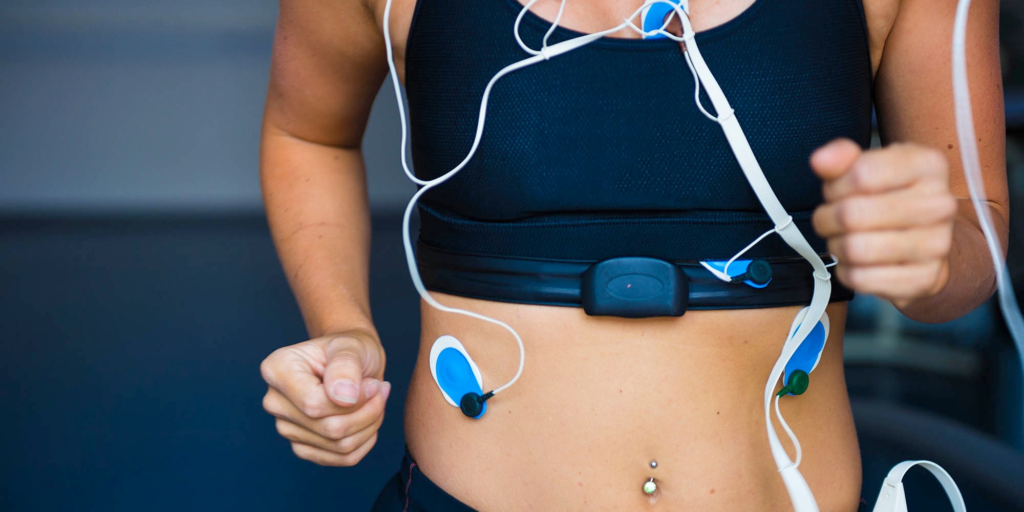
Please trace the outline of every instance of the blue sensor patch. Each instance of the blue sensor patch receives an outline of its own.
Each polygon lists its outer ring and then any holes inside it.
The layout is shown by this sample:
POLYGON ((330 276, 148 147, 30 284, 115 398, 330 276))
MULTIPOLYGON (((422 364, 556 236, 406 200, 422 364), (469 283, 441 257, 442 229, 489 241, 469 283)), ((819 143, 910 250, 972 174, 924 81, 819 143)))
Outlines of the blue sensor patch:
MULTIPOLYGON (((753 260, 739 260, 739 259, 732 262, 729 266, 728 276, 735 277, 744 274, 752 261, 753 260)), ((706 260, 701 263, 704 263, 711 267, 724 273, 727 260, 721 261, 716 261, 706 260)), ((751 287, 760 289, 765 287, 772 282, 770 278, 769 281, 763 285, 759 285, 749 280, 745 280, 744 283, 751 287)))
MULTIPOLYGON (((466 393, 474 392, 483 395, 482 384, 478 370, 466 352, 463 346, 452 336, 443 336, 436 341, 431 351, 431 371, 445 399, 453 406, 459 407, 459 402, 466 393)), ((477 418, 481 417, 486 411, 486 401, 482 409, 477 418)))
POLYGON ((788 376, 792 371, 801 370, 809 375, 817 365, 822 353, 827 337, 827 331, 825 325, 819 321, 794 353, 786 365, 783 382, 788 384, 788 376))
MULTIPOLYGON (((646 32, 659 29, 664 25, 666 16, 673 11, 673 7, 665 3, 658 3, 650 6, 643 14, 642 29, 646 32)), ((667 37, 662 34, 647 36, 646 39, 662 39, 667 37)), ((679 0, 668 0, 675 4, 679 4, 679 0)))

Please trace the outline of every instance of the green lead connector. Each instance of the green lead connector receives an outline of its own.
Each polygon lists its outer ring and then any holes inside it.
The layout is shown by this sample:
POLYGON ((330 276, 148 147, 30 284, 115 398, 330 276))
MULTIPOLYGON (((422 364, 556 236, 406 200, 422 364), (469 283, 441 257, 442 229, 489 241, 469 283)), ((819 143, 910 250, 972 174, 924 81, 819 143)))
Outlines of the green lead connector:
POLYGON ((786 386, 783 387, 777 394, 778 397, 782 397, 786 394, 791 393, 795 395, 801 395, 806 391, 809 385, 809 377, 807 373, 801 370, 795 370, 790 375, 786 386))

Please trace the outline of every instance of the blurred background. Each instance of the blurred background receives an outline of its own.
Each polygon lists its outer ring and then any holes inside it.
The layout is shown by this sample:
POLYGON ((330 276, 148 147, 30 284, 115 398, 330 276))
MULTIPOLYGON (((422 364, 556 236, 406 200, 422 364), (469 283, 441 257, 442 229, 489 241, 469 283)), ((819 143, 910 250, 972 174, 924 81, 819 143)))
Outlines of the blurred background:
MULTIPOLYGON (((260 406, 265 387, 258 373, 259 362, 274 349, 306 339, 301 318, 277 261, 262 212, 258 180, 258 140, 276 9, 274 0, 5 0, 0 5, 0 399, 0 510, 367 510, 386 479, 396 470, 402 451, 401 409, 418 339, 418 300, 404 268, 399 228, 401 209, 413 190, 399 168, 397 111, 387 89, 377 101, 364 143, 374 215, 372 300, 375 319, 389 354, 388 378, 395 384, 379 444, 356 469, 323 468, 296 459, 260 406)), ((926 325, 908 321, 887 304, 862 295, 853 304, 846 346, 848 378, 864 459, 864 496, 872 503, 889 467, 906 458, 927 458, 943 464, 957 480, 972 511, 1024 511, 1024 432, 1019 361, 994 302, 947 325, 926 325)), ((1002 35, 1008 128, 1008 168, 1014 205, 1024 202, 1024 4, 1003 1, 1002 35)), ((951 510, 938 484, 922 471, 907 476, 912 511, 951 510)), ((1009 261, 1018 289, 1024 289, 1021 249, 1012 244, 1009 261)), ((1024 241, 1020 206, 1012 222, 1014 243, 1024 241)))

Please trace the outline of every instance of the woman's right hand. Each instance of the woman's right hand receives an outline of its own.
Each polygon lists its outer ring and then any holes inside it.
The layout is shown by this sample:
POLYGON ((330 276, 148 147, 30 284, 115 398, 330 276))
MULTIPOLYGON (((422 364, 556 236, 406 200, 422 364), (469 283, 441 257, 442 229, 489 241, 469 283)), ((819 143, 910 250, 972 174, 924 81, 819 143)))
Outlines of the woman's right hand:
POLYGON ((375 444, 391 385, 382 381, 385 362, 384 350, 376 336, 361 332, 350 332, 321 337, 276 350, 261 363, 261 374, 270 387, 263 401, 264 409, 276 418, 277 431, 290 442, 297 457, 325 466, 352 466, 359 462, 375 444))

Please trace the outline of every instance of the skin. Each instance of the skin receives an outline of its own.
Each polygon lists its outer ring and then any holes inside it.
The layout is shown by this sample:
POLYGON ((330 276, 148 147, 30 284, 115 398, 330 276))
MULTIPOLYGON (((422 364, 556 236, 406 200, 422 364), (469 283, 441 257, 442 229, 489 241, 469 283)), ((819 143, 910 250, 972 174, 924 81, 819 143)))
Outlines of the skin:
MULTIPOLYGON (((425 475, 455 497, 479 510, 624 510, 650 505, 676 510, 789 510, 791 505, 768 449, 761 399, 765 376, 779 353, 796 308, 689 312, 681 318, 631 319, 587 316, 579 309, 499 303, 435 294, 442 303, 483 313, 511 324, 523 337, 528 361, 518 383, 492 400, 485 418, 471 422, 442 400, 425 364, 431 342, 443 333, 458 337, 480 365, 488 390, 512 377, 519 354, 509 334, 489 324, 424 308, 420 352, 409 390, 405 416, 408 447, 425 475), (639 489, 653 475, 660 490, 649 499, 639 489)), ((282 0, 263 127, 261 176, 268 219, 281 261, 305 318, 311 340, 277 350, 260 367, 269 386, 263 405, 299 457, 324 465, 349 466, 358 463, 374 445, 391 385, 384 381, 385 352, 373 325, 368 300, 369 218, 360 145, 370 106, 387 72, 382 31, 384 0, 282 0)), ((814 212, 814 226, 838 257, 837 277, 856 291, 887 298, 912 319, 942 322, 969 312, 992 294, 995 283, 991 262, 966 191, 954 129, 949 54, 955 0, 864 0, 883 149, 863 151, 850 141, 836 140, 810 155, 812 166, 823 182, 825 203, 814 212)), ((783 399, 781 409, 805 448, 801 468, 823 511, 854 511, 860 498, 860 458, 842 369, 842 337, 846 305, 829 306, 832 331, 808 392, 797 399, 783 399)), ((969 24, 968 58, 972 99, 989 207, 1005 248, 1008 215, 1002 98, 997 41, 998 3, 994 0, 974 0, 969 24)), ((590 33, 616 24, 640 3, 635 1, 568 2, 562 25, 590 33)), ((692 24, 699 31, 721 24, 745 10, 754 0, 691 0, 692 24)), ((414 0, 394 0, 391 25, 400 79, 414 0)), ((548 20, 556 17, 558 0, 541 0, 534 11, 548 20)), ((778 432, 791 455, 794 451, 782 430, 778 432)))

